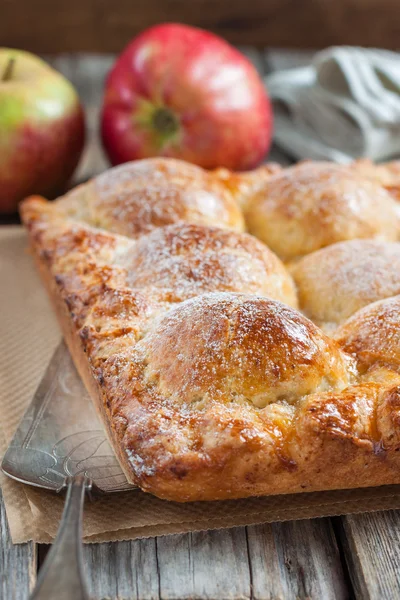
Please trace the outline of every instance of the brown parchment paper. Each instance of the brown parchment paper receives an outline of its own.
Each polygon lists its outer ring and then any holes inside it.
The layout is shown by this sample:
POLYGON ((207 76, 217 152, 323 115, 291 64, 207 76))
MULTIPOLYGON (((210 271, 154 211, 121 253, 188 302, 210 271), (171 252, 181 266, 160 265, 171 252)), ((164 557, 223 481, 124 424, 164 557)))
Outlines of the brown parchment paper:
MULTIPOLYGON (((191 531, 276 521, 300 519, 396 508, 400 508, 400 485, 375 488, 309 493, 218 502, 181 504, 164 501, 138 491, 110 495, 97 501, 85 503, 84 536, 87 542, 122 540, 191 531)), ((0 227, 0 452, 4 452, 29 402, 60 339, 59 329, 26 248, 27 244, 26 235, 21 227, 0 227)), ((15 544, 27 541, 48 542, 55 536, 63 505, 63 498, 13 481, 2 474, 0 480, 12 537, 15 544)))

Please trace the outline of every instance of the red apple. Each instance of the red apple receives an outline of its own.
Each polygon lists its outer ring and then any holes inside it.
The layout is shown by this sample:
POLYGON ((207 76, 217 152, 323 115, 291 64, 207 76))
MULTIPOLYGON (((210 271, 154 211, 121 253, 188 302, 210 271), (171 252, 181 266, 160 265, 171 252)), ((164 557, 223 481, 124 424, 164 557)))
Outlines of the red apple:
POLYGON ((246 57, 222 39, 206 31, 179 24, 163 24, 146 30, 130 43, 117 60, 107 79, 101 122, 103 144, 112 164, 154 156, 164 156, 180 158, 207 168, 222 166, 239 170, 251 169, 261 161, 269 147, 271 137, 272 115, 270 104, 263 84, 255 68, 246 57))
POLYGON ((83 112, 74 88, 63 76, 37 57, 24 51, 0 48, 0 213, 12 212, 16 210, 18 201, 30 194, 39 194, 49 197, 60 191, 72 174, 80 157, 84 141, 84 121, 83 112))

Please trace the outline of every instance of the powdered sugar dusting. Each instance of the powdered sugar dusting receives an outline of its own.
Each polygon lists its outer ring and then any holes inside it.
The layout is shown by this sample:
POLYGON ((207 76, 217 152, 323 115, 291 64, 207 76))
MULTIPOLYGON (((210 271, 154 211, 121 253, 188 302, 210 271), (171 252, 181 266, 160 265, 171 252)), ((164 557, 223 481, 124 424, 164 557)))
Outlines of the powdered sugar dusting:
POLYGON ((300 306, 310 318, 320 323, 329 322, 338 324, 364 306, 377 300, 400 293, 400 244, 370 240, 353 240, 336 244, 305 257, 294 266, 292 271, 299 290, 300 306))
POLYGON ((91 207, 93 224, 130 237, 137 237, 155 228, 178 222, 193 222, 241 230, 243 226, 243 218, 227 186, 217 177, 200 168, 181 161, 169 159, 149 159, 123 165, 105 173, 94 180, 94 194, 91 200, 91 207))
POLYGON ((261 239, 282 258, 289 261, 339 241, 360 238, 380 239, 390 241, 397 239, 399 234, 399 224, 398 205, 384 188, 347 167, 325 163, 302 163, 271 177, 253 198, 246 209, 246 221, 250 232, 261 239))
POLYGON ((297 305, 293 282, 279 259, 257 240, 247 235, 222 230, 218 228, 209 228, 193 225, 174 225, 159 229, 148 236, 141 238, 132 252, 127 256, 128 282, 131 287, 156 289, 172 302, 184 300, 193 296, 212 291, 237 291, 262 294, 285 302, 291 305, 297 305))
POLYGON ((142 342, 148 358, 148 376, 159 380, 161 395, 172 396, 179 402, 195 402, 206 399, 227 402, 247 400, 261 407, 280 398, 290 402, 295 401, 303 395, 320 389, 342 388, 349 382, 348 363, 335 346, 317 328, 298 313, 281 303, 257 296, 241 294, 213 293, 200 296, 182 303, 168 313, 142 342))
POLYGON ((335 336, 345 350, 356 357, 362 370, 379 365, 386 366, 400 372, 400 295, 376 302, 365 307, 353 315, 337 332, 335 336))

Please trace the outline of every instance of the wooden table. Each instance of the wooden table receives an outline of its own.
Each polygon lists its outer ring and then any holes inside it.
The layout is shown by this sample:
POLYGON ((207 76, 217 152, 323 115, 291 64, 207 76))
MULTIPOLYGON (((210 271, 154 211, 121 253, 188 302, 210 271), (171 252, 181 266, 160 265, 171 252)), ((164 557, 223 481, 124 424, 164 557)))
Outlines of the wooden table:
MULTIPOLYGON (((91 595, 96 599, 219 599, 293 600, 310 598, 320 600, 351 598, 380 600, 400 598, 400 511, 243 527, 226 530, 195 533, 127 542, 86 545, 84 552, 91 595)), ((59 57, 50 61, 75 84, 86 106, 89 131, 88 146, 76 179, 83 180, 107 167, 98 142, 98 113, 104 77, 113 61, 113 56, 75 55, 59 57)), ((4 506, 0 504, 0 598, 25 600, 34 585, 38 569, 48 548, 30 543, 13 546, 10 540, 4 506)), ((243 49, 262 73, 308 62, 310 54, 278 51, 259 52, 251 48, 243 49)), ((291 160, 273 149, 271 158, 287 164, 291 160)))

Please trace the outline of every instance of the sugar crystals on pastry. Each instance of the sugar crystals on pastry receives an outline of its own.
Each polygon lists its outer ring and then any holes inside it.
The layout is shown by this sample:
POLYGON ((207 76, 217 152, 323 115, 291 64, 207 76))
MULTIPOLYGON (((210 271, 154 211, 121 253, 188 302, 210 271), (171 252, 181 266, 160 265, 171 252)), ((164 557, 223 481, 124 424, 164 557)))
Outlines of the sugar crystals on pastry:
POLYGON ((356 358, 360 370, 364 371, 374 366, 378 365, 392 369, 400 372, 400 294, 371 304, 358 311, 343 324, 335 333, 335 338, 343 349, 345 351, 356 358))
POLYGON ((129 270, 129 286, 141 288, 146 287, 163 294, 172 302, 179 301, 211 291, 234 291, 265 295, 293 306, 297 305, 296 291, 290 275, 276 255, 257 239, 250 235, 221 229, 190 224, 177 224, 157 229, 148 235, 140 238, 126 263, 129 270))
POLYGON ((242 214, 229 189, 213 173, 191 164, 176 159, 154 158, 127 163, 111 169, 75 189, 57 202, 57 209, 64 215, 112 232, 135 238, 156 228, 179 222, 184 222, 216 226, 241 231, 244 227, 242 214))
POLYGON ((388 241, 397 240, 399 233, 399 206, 389 193, 380 185, 364 177, 355 170, 344 166, 327 163, 304 162, 286 169, 270 177, 248 202, 245 208, 245 217, 248 231, 260 239, 285 261, 292 260, 339 241, 361 238, 376 239, 388 241))
POLYGON ((335 327, 365 305, 400 293, 400 242, 384 242, 373 240, 352 240, 337 243, 307 255, 294 264, 291 271, 296 283, 299 296, 299 304, 302 311, 315 322, 326 327, 335 327))

